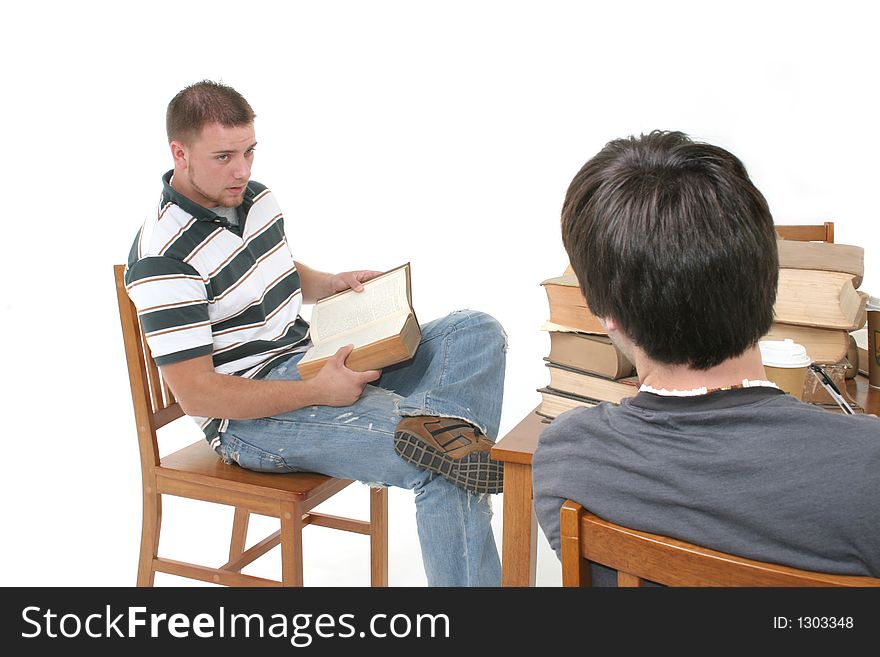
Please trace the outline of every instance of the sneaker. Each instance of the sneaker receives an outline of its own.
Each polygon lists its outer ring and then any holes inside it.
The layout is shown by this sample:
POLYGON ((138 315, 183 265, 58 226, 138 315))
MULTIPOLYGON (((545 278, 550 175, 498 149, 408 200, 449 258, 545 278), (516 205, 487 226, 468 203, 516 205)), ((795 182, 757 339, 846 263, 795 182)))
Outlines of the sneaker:
POLYGON ((494 443, 467 422, 453 418, 430 416, 412 416, 403 418, 396 428, 394 440, 395 451, 406 461, 424 469, 434 472, 473 493, 500 493, 503 489, 503 463, 490 458, 489 451, 494 443))

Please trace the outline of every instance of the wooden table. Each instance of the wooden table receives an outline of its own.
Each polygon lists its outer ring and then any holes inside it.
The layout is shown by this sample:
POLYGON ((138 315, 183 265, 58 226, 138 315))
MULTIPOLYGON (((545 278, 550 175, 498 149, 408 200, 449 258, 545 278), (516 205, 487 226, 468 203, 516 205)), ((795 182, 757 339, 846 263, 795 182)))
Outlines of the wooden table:
POLYGON ((502 531, 502 586, 535 586, 537 525, 532 498, 532 460, 541 430, 547 426, 533 410, 525 416, 517 425, 493 446, 490 453, 492 458, 504 462, 503 522, 502 531))
MULTIPOLYGON (((531 465, 540 432, 548 425, 532 410, 510 431, 491 448, 491 458, 505 462, 504 483, 502 543, 502 586, 535 586, 536 569, 537 525, 532 498, 532 476, 531 465)), ((868 412, 880 416, 880 389, 870 387, 865 376, 860 375, 847 382, 847 394, 868 412)))

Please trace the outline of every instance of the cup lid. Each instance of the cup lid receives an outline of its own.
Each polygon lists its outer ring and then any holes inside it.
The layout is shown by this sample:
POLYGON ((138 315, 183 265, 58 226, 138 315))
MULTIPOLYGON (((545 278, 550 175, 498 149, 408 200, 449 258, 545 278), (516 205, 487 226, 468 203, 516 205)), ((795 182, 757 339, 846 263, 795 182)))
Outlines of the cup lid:
POLYGON ((873 296, 869 296, 866 302, 866 309, 874 311, 875 310, 880 310, 880 297, 873 296))
POLYGON ((804 346, 795 342, 791 339, 785 339, 780 341, 769 340, 759 342, 759 348, 761 353, 762 361, 765 366, 784 368, 795 368, 811 365, 812 359, 808 355, 804 346))

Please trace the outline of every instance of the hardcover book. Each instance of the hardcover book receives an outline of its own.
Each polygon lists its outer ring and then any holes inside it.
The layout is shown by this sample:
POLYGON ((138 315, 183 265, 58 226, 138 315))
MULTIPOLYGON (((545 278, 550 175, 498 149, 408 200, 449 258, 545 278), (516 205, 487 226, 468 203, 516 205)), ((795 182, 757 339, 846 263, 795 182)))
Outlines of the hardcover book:
POLYGON ((600 403, 598 400, 592 400, 549 388, 545 387, 537 390, 541 394, 542 400, 535 412, 540 415, 546 418, 553 419, 562 413, 574 408, 583 407, 593 407, 600 403))
POLYGON ((550 376, 549 388, 586 398, 594 400, 618 403, 624 398, 636 395, 639 387, 638 377, 632 376, 616 380, 598 376, 572 368, 561 366, 551 362, 545 357, 550 376))
POLYGON ((770 331, 761 339, 779 341, 789 338, 795 342, 804 346, 810 358, 817 364, 830 364, 837 363, 846 356, 849 342, 849 333, 843 329, 832 329, 804 326, 774 322, 771 326, 770 331))
POLYGON ((363 292, 347 290, 317 301, 311 315, 310 334, 313 345, 297 365, 302 379, 313 377, 342 346, 353 344, 354 348, 344 363, 348 368, 357 371, 379 369, 410 359, 415 353, 421 338, 421 331, 412 306, 411 293, 410 264, 407 263, 363 283, 363 292))
POLYGON ((607 336, 553 329, 563 329, 548 322, 544 328, 548 331, 551 345, 549 355, 550 362, 597 374, 612 379, 617 379, 635 374, 635 367, 607 336))
POLYGON ((581 291, 576 277, 570 273, 555 277, 545 280, 541 284, 544 288, 548 298, 551 322, 579 331, 594 334, 608 334, 597 317, 591 312, 581 291))
POLYGON ((849 274, 853 276, 853 287, 858 288, 861 284, 864 273, 864 248, 857 246, 832 243, 826 243, 786 240, 777 240, 780 268, 787 269, 805 269, 831 271, 849 274))
POLYGON ((854 286, 854 276, 845 273, 816 270, 780 269, 776 303, 774 307, 775 322, 827 328, 842 329, 848 331, 856 330, 865 325, 867 295, 857 291, 854 286))

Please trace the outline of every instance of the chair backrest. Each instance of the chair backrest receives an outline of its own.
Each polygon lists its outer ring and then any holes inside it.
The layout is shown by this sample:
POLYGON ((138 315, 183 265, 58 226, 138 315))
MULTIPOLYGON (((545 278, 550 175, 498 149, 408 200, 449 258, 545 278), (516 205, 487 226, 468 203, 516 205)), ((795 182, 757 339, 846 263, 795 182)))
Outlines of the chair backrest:
POLYGON ((880 578, 835 575, 802 570, 748 559, 712 550, 663 536, 634 530, 606 521, 588 512, 578 503, 568 500, 562 505, 560 533, 564 587, 590 586, 590 561, 618 570, 618 586, 640 586, 644 580, 671 586, 819 587, 824 586, 880 586, 880 578))
POLYGON ((778 238, 796 241, 814 241, 832 243, 834 242, 834 222, 824 222, 824 224, 808 225, 776 225, 775 228, 778 238))
POLYGON ((184 415, 150 354, 135 308, 125 289, 123 265, 114 265, 114 271, 119 311, 136 422, 142 469, 147 470, 160 464, 156 430, 184 415))

